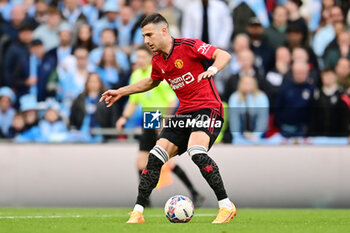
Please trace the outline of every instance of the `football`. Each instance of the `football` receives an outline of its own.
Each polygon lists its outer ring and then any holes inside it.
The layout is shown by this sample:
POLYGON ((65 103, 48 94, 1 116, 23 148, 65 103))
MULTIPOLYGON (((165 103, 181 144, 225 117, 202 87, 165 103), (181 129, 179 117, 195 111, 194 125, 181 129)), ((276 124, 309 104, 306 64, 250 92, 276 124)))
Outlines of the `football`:
POLYGON ((169 221, 175 223, 184 223, 189 222, 192 218, 194 214, 194 206, 192 202, 188 197, 181 195, 177 195, 172 197, 166 202, 164 210, 165 210, 165 214, 169 221))

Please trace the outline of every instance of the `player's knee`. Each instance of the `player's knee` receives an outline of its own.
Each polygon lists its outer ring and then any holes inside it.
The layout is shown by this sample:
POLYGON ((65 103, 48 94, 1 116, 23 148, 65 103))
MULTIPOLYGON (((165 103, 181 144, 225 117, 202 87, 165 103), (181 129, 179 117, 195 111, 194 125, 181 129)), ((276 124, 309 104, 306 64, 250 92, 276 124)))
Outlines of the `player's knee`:
POLYGON ((150 156, 153 155, 159 159, 163 164, 167 162, 169 159, 169 155, 166 150, 161 147, 162 146, 157 145, 156 144, 150 152, 150 156))
POLYGON ((205 147, 200 145, 195 145, 190 147, 189 147, 187 151, 192 160, 200 169, 204 168, 208 166, 212 168, 213 169, 217 169, 217 166, 214 160, 211 159, 207 153, 207 151, 205 147))
POLYGON ((200 154, 207 154, 207 150, 204 146, 200 145, 192 145, 194 146, 190 146, 187 150, 188 153, 191 159, 193 159, 193 156, 200 154))
POLYGON ((210 136, 209 138, 208 134, 203 131, 196 131, 191 133, 188 144, 189 146, 190 147, 199 145, 203 146, 207 149, 209 145, 210 141, 210 136))
POLYGON ((167 139, 163 138, 161 138, 157 141, 157 145, 164 149, 168 154, 170 159, 171 158, 175 156, 176 154, 177 156, 178 151, 178 147, 167 139))

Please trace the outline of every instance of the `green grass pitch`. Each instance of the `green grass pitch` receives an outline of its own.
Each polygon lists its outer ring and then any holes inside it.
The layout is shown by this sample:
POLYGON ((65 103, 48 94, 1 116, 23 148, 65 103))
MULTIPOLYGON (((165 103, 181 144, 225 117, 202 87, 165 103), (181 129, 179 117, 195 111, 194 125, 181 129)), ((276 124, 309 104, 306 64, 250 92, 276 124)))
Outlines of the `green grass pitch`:
POLYGON ((145 214, 146 224, 125 224, 128 218, 128 213, 129 209, 116 208, 94 209, 42 208, 38 209, 30 208, 20 209, 12 208, 0 208, 0 233, 121 233, 125 232, 140 233, 180 233, 184 232, 199 233, 210 232, 217 233, 272 233, 276 232, 287 233, 345 233, 350 232, 350 210, 332 209, 238 209, 238 214, 229 224, 214 225, 210 223, 216 216, 216 209, 197 209, 193 218, 189 223, 170 223, 166 218, 162 209, 157 208, 151 209, 146 209, 145 214))

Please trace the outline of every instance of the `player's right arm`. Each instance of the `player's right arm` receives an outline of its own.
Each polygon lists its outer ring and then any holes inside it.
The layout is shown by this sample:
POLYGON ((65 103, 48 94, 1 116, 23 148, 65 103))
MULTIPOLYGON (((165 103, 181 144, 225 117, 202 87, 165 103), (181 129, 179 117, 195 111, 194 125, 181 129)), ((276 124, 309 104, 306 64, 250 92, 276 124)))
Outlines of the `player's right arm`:
POLYGON ((148 78, 142 79, 142 80, 131 85, 126 86, 118 89, 116 90, 109 90, 103 93, 99 101, 100 102, 105 101, 105 102, 109 108, 111 106, 122 97, 124 96, 147 91, 157 86, 158 86, 161 81, 159 80, 155 80, 150 77, 148 78))

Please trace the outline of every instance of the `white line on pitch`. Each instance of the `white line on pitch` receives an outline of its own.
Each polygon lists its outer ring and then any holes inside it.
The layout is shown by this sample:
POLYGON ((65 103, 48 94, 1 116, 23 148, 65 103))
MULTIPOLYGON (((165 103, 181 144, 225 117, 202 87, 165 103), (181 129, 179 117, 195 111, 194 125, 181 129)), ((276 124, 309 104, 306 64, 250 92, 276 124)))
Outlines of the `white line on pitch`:
MULTIPOLYGON (((75 215, 67 216, 59 216, 53 215, 55 216, 0 216, 0 219, 34 219, 57 218, 102 218, 121 217, 127 217, 127 214, 123 215, 106 215, 88 216, 75 215)), ((145 217, 162 217, 165 215, 157 214, 151 214, 149 215, 145 214, 145 217)), ((195 216, 201 217, 208 216, 215 216, 215 214, 195 214, 195 216)))

